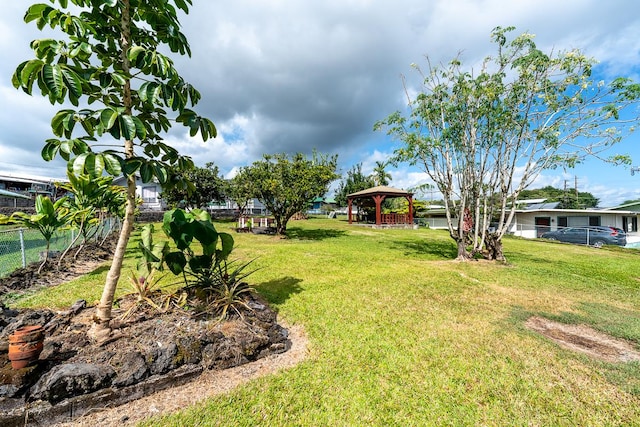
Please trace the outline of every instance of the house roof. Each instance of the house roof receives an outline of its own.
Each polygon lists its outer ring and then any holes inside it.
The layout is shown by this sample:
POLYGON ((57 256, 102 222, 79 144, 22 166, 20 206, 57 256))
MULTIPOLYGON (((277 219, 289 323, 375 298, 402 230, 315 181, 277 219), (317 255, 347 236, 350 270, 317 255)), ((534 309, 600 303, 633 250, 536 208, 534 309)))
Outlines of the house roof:
POLYGON ((609 210, 618 210, 624 208, 628 208, 634 206, 638 206, 640 205, 640 201, 636 201, 634 202, 607 208, 609 210))
POLYGON ((561 202, 552 202, 544 203, 545 199, 539 199, 543 201, 543 202, 534 203, 529 204, 521 209, 525 211, 534 210, 556 209, 560 203, 561 202))
POLYGON ((630 211, 606 209, 566 209, 544 208, 538 209, 517 209, 516 212, 519 213, 544 212, 559 214, 565 213, 570 214, 601 214, 605 213, 614 214, 623 214, 636 215, 640 214, 640 212, 634 211, 630 211))
POLYGON ((403 190, 386 186, 378 186, 367 189, 347 195, 348 198, 354 198, 370 196, 376 195, 376 194, 392 196, 409 196, 414 194, 403 190))
POLYGON ((58 182, 67 181, 67 179, 49 178, 44 177, 26 176, 15 176, 8 174, 0 174, 0 181, 5 181, 26 183, 51 184, 54 182, 58 182))

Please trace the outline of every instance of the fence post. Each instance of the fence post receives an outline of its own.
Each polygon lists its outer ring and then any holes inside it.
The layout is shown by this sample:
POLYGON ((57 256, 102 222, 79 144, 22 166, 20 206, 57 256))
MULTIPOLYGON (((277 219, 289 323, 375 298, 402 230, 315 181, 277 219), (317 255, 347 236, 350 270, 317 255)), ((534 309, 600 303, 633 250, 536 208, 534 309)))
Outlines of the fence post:
POLYGON ((19 231, 20 245, 21 249, 22 267, 25 268, 27 264, 26 263, 26 254, 24 238, 24 229, 20 227, 19 231))

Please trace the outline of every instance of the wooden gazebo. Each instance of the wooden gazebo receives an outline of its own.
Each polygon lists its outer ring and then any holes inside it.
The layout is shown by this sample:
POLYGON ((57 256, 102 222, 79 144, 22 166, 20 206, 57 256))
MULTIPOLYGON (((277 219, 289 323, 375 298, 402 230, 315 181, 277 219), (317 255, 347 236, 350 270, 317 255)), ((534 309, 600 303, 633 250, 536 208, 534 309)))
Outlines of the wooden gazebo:
POLYGON ((377 186, 371 188, 347 195, 348 213, 348 221, 350 225, 353 221, 352 210, 353 201, 357 199, 372 199, 376 210, 376 219, 375 223, 377 226, 388 225, 413 224, 413 193, 398 189, 386 186, 377 186), (385 214, 381 214, 381 204, 387 198, 397 198, 402 197, 408 201, 408 214, 395 214, 397 213, 385 214))

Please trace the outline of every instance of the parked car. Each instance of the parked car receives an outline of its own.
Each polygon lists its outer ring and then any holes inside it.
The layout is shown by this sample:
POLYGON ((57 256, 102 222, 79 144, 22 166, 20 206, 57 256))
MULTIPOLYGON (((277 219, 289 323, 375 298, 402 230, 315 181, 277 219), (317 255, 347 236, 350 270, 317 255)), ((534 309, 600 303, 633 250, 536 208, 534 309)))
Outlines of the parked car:
POLYGON ((604 245, 614 245, 625 246, 627 242, 626 233, 621 229, 609 226, 591 226, 587 227, 570 227, 543 233, 540 237, 542 238, 577 244, 587 244, 596 247, 600 247, 604 245))

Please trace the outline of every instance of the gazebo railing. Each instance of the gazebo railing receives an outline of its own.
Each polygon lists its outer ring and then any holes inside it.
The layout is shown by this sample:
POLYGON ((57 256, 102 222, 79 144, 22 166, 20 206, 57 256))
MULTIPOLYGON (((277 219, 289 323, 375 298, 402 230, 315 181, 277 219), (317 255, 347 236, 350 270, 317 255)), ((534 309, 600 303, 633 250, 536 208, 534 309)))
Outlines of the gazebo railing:
POLYGON ((388 213, 390 214, 381 214, 381 220, 382 224, 410 224, 412 221, 408 214, 388 213))

